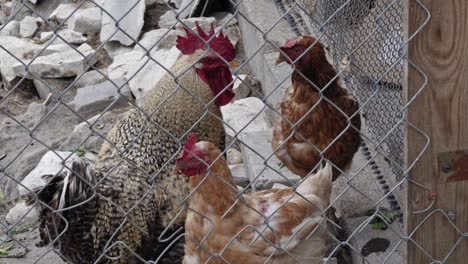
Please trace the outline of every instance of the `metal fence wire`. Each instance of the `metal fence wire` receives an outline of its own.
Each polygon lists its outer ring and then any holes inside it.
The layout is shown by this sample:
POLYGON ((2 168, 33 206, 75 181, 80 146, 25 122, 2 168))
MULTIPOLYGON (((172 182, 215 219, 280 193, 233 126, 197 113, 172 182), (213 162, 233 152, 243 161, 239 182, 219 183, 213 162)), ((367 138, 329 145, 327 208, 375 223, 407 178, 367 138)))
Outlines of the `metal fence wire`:
MULTIPOLYGON (((405 0, 237 0, 216 1, 204 0, 54 1, 0 0, 0 69, 3 87, 0 96, 0 179, 2 186, 0 193, 0 263, 180 263, 185 253, 185 263, 406 263, 406 243, 418 243, 411 238, 415 230, 407 230, 404 221, 406 186, 410 181, 403 159, 404 129, 411 125, 404 114, 413 98, 402 99, 406 64, 416 67, 407 57, 406 46, 421 28, 405 37, 405 0), (331 141, 316 147, 319 161, 305 177, 297 176, 286 162, 276 157, 292 137, 312 145, 304 133, 305 125, 289 121, 281 104, 290 95, 294 74, 302 75, 318 97, 305 116, 326 104, 346 123, 331 141), (314 42, 296 58, 296 63, 306 58, 309 51, 323 44, 330 64, 337 72, 323 85, 283 63, 276 66, 274 60, 293 44, 287 41, 304 35, 314 36, 314 42), (325 175, 331 158, 324 153, 348 131, 358 131, 361 139, 351 166, 347 169, 331 164, 342 175, 328 189, 325 175), (199 181, 172 170, 176 162, 199 151, 186 142, 195 131, 200 139, 209 141, 221 150, 214 158, 191 161, 204 164, 207 171, 199 181), (338 80, 358 100, 358 111, 348 114, 325 92, 338 80), (275 148, 271 145, 276 119, 288 124, 292 132, 275 148), (217 170, 225 158, 233 175, 232 181, 217 170), (233 57, 224 35, 234 47, 238 65, 229 64, 233 57), (203 69, 213 61, 222 69, 221 73, 203 69), (363 123, 356 128, 356 118, 363 123), (204 31, 197 30, 195 20, 204 31), (211 25, 216 34, 209 35, 211 25)), ((416 247, 436 263, 442 262, 420 247, 416 247)), ((317 114, 325 121, 331 116, 317 114)), ((429 13, 418 0, 419 8, 429 13)), ((315 127, 318 132, 327 128, 315 127)))

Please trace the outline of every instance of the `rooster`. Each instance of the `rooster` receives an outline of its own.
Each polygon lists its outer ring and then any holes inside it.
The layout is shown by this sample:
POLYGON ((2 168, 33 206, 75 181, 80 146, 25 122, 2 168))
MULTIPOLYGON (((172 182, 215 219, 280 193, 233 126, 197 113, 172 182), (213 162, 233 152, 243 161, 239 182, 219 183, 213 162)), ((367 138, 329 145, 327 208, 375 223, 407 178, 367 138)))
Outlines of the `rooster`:
POLYGON ((334 68, 327 60, 325 47, 313 37, 307 36, 302 36, 297 38, 288 40, 285 45, 281 47, 281 51, 276 63, 286 62, 292 65, 294 69, 291 77, 293 86, 289 91, 287 98, 282 102, 280 108, 282 116, 278 118, 274 124, 272 144, 276 156, 294 173, 302 177, 308 175, 322 158, 322 154, 328 160, 333 163, 333 181, 343 172, 348 169, 361 141, 360 132, 361 123, 358 103, 355 97, 344 88, 340 81, 334 68))
POLYGON ((190 188, 191 192, 188 212, 185 225, 186 237, 184 264, 213 263, 240 263, 245 264, 270 263, 321 263, 326 247, 324 240, 325 222, 322 211, 329 206, 332 183, 332 167, 327 163, 325 167, 304 180, 297 188, 273 189, 243 195, 238 193, 236 186, 226 161, 219 150, 214 144, 204 141, 196 143, 196 134, 191 134, 188 139, 181 154, 177 159, 173 171, 182 173, 190 178, 190 188))
POLYGON ((197 23, 198 36, 186 28, 186 36, 177 37, 177 48, 184 54, 169 71, 176 77, 166 74, 146 96, 142 111, 134 108, 112 128, 108 135, 107 140, 102 146, 94 170, 81 160, 75 161, 71 167, 71 172, 46 177, 51 178, 48 185, 36 192, 43 205, 40 229, 42 245, 53 243, 65 259, 73 263, 139 263, 157 258, 157 263, 181 263, 183 255, 183 239, 177 240, 177 233, 172 237, 172 233, 182 228, 185 219, 182 200, 189 193, 188 179, 181 175, 172 175, 169 166, 180 145, 180 139, 192 129, 223 150, 225 143, 225 133, 222 122, 222 115, 219 107, 230 102, 234 96, 232 89, 233 80, 228 62, 235 60, 235 50, 229 39, 221 32, 216 36, 213 28, 206 34, 197 23))

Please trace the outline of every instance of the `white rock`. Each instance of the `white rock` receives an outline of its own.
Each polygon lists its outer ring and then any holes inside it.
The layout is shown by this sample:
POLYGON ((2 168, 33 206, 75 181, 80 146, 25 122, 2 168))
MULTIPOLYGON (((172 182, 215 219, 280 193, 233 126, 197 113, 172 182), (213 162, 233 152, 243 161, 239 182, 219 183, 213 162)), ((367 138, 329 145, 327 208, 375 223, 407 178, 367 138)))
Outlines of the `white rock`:
POLYGON ((60 23, 69 18, 72 14, 77 8, 72 4, 60 4, 52 13, 49 17, 49 20, 54 20, 60 23))
POLYGON ((232 165, 236 164, 240 164, 243 163, 242 156, 241 152, 234 148, 229 148, 226 153, 227 157, 228 164, 232 165))
POLYGON ((32 205, 30 206, 26 205, 25 201, 22 201, 18 203, 12 208, 11 208, 5 218, 6 222, 11 225, 16 224, 19 222, 19 224, 27 224, 32 223, 38 220, 39 214, 38 208, 32 205))
POLYGON ((244 164, 246 164, 249 179, 252 183, 253 190, 269 189, 276 183, 280 183, 284 185, 290 186, 300 180, 300 177, 294 174, 275 157, 271 146, 272 130, 248 132, 240 135, 239 140, 242 142, 241 149, 243 156, 244 164))
MULTIPOLYGON (((77 48, 80 53, 74 50, 63 52, 59 52, 44 56, 39 57, 30 64, 29 72, 30 73, 35 75, 40 78, 56 78, 76 76, 86 71, 89 65, 96 63, 95 51, 87 44, 84 44, 77 48)), ((24 76, 27 74, 22 64, 17 64, 13 66, 16 76, 24 76)), ((32 77, 29 73, 28 76, 28 79, 32 77)))
POLYGON ((70 19, 68 23, 68 27, 69 29, 83 33, 89 33, 98 32, 101 30, 102 10, 98 7, 90 7, 92 8, 81 9, 77 10, 70 19))
POLYGON ((264 116, 265 114, 265 104, 259 99, 255 97, 251 97, 247 98, 234 101, 226 105, 221 107, 222 112, 226 131, 228 135, 233 136, 237 133, 243 133, 255 131, 263 131, 269 128, 267 121, 264 116))
POLYGON ((0 39, 0 45, 5 49, 0 49, 0 71, 2 76, 2 80, 6 88, 9 89, 17 82, 15 81, 19 79, 14 70, 14 66, 20 64, 19 60, 24 63, 28 63, 27 57, 34 56, 34 51, 40 46, 34 43, 30 40, 7 36, 2 36, 0 39), (5 51, 7 49, 9 53, 5 51))
POLYGON ((216 12, 211 15, 216 19, 217 23, 217 26, 229 27, 230 26, 235 25, 237 24, 237 20, 234 15, 228 12, 216 12))
POLYGON ((176 16, 172 10, 169 10, 159 18, 158 25, 159 28, 173 28, 177 23, 177 21, 176 16))
POLYGON ((8 36, 19 37, 20 35, 20 22, 15 20, 11 20, 13 21, 8 22, 0 32, 0 36, 8 36))
POLYGON ((285 189, 289 187, 285 185, 280 183, 277 183, 273 184, 272 190, 273 189, 285 189))
POLYGON ((145 33, 135 46, 134 49, 135 51, 146 52, 145 49, 148 50, 167 49, 172 47, 176 45, 176 40, 178 35, 185 35, 180 31, 176 30, 164 29, 155 29, 157 30, 152 30, 145 33))
POLYGON ((70 85, 71 81, 66 79, 46 78, 44 79, 34 79, 34 84, 37 92, 42 100, 46 100, 48 98, 49 94, 52 94, 52 98, 55 100, 62 91, 63 91, 70 85))
POLYGON ((63 167, 62 163, 66 158, 65 165, 70 167, 73 160, 78 159, 78 156, 77 156, 71 152, 52 151, 48 151, 41 159, 36 167, 22 180, 20 185, 18 185, 18 189, 20 196, 25 195, 29 193, 34 189, 43 187, 47 184, 47 180, 42 177, 44 175, 54 175, 64 170, 68 171, 67 167, 63 167))
POLYGON ((229 165, 229 168, 234 179, 237 185, 239 185, 243 187, 247 186, 249 182, 249 177, 248 179, 247 171, 246 167, 242 164, 238 164, 234 165, 229 165))
POLYGON ((247 83, 246 85, 247 75, 238 75, 237 78, 234 76, 232 77, 236 79, 235 80, 233 87, 233 90, 236 95, 235 98, 236 100, 245 98, 249 96, 251 92, 251 89, 247 83))
POLYGON ((29 16, 27 16, 21 21, 20 26, 20 36, 24 38, 30 38, 34 36, 42 22, 42 19, 29 16))
POLYGON ((55 33, 51 31, 52 32, 42 32, 40 41, 43 43, 51 40, 53 45, 60 44, 82 44, 86 42, 87 38, 80 32, 75 31, 70 29, 64 29, 57 32, 57 36, 54 40, 55 33))
POLYGON ((44 56, 49 55, 53 53, 61 52, 65 52, 73 50, 72 46, 68 44, 55 44, 53 45, 49 45, 45 47, 42 46, 35 49, 35 53, 38 54, 40 53, 39 57, 40 56, 44 56))
POLYGON ((117 79, 119 80, 105 81, 101 83, 77 89, 77 93, 72 103, 75 105, 74 110, 80 114, 88 116, 99 112, 107 108, 112 103, 111 108, 127 105, 128 102, 132 100, 130 90, 123 79, 117 79))
POLYGON ((82 87, 94 85, 102 82, 106 80, 107 80, 108 73, 107 69, 99 69, 99 71, 95 70, 83 73, 82 75, 76 77, 75 87, 80 88, 82 87))
MULTIPOLYGON (((167 72, 166 70, 153 61, 142 52, 136 51, 132 51, 132 52, 121 55, 114 58, 114 62, 109 67, 109 77, 112 79, 124 78, 130 80, 129 83, 130 88, 137 101, 137 105, 141 105, 143 98, 167 72)), ((180 51, 175 47, 168 49, 164 49, 158 50, 151 54, 152 58, 162 64, 165 68, 170 69, 181 55, 180 51)))
POLYGON ((35 5, 37 2, 37 0, 29 0, 29 2, 35 5))
POLYGON ((194 17, 192 18, 183 19, 176 25, 176 29, 183 30, 183 27, 187 27, 193 30, 196 29, 196 21, 202 29, 203 28, 206 33, 210 30, 212 23, 216 28, 216 19, 213 17, 194 17))
POLYGON ((132 47, 128 47, 121 44, 120 42, 116 41, 109 41, 104 44, 104 48, 110 57, 113 59, 117 56, 127 53, 132 51, 133 49, 132 47))
POLYGON ((128 46, 133 44, 138 39, 144 23, 144 14, 146 6, 144 1, 136 0, 105 0, 103 7, 112 17, 112 18, 106 13, 103 14, 102 22, 102 26, 100 38, 102 40, 113 40, 118 41, 124 45, 128 46), (116 28, 116 21, 119 21, 119 26, 116 28), (127 33, 125 35, 122 31, 127 33))

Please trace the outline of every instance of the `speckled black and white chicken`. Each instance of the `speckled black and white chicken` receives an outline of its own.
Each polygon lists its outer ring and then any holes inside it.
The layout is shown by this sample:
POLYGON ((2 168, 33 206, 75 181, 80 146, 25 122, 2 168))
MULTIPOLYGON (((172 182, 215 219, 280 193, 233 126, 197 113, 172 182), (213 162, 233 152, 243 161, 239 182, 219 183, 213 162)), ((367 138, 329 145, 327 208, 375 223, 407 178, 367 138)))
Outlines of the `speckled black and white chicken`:
POLYGON ((207 34, 197 25, 198 36, 186 29, 186 37, 178 36, 177 47, 184 54, 170 70, 173 75, 181 77, 175 79, 169 73, 147 94, 142 111, 134 108, 112 128, 107 137, 107 141, 102 146, 94 169, 82 161, 75 161, 72 166, 73 173, 63 173, 57 176, 48 175, 49 184, 41 190, 37 190, 38 197, 46 206, 42 208, 40 229, 43 246, 52 243, 67 260, 73 263, 139 263, 145 260, 157 260, 157 263, 180 263, 183 256, 183 236, 176 236, 169 239, 173 232, 183 227, 185 216, 182 200, 188 195, 188 178, 171 173, 172 158, 181 146, 180 141, 190 131, 196 131, 202 139, 212 142, 220 148, 224 150, 225 136, 221 113, 219 107, 230 102, 234 95, 232 88, 233 79, 228 62, 235 58, 235 49, 227 37, 221 32, 210 41, 208 51, 203 40, 207 40, 215 34, 213 28, 207 34), (66 209, 58 213, 53 213, 51 209, 66 209), (162 235, 163 230, 168 227, 167 233, 162 235), (172 244, 175 238, 182 238, 172 244))

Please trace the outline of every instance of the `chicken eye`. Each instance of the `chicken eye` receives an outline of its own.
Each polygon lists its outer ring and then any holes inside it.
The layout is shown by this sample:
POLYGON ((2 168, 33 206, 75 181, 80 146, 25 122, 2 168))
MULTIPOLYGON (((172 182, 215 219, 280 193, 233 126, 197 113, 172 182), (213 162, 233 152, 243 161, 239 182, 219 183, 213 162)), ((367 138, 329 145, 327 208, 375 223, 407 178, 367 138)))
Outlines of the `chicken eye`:
POLYGON ((300 51, 301 50, 297 47, 294 49, 295 53, 299 53, 300 51))
POLYGON ((203 63, 208 64, 213 64, 214 60, 215 59, 209 58, 205 58, 203 61, 203 63))

